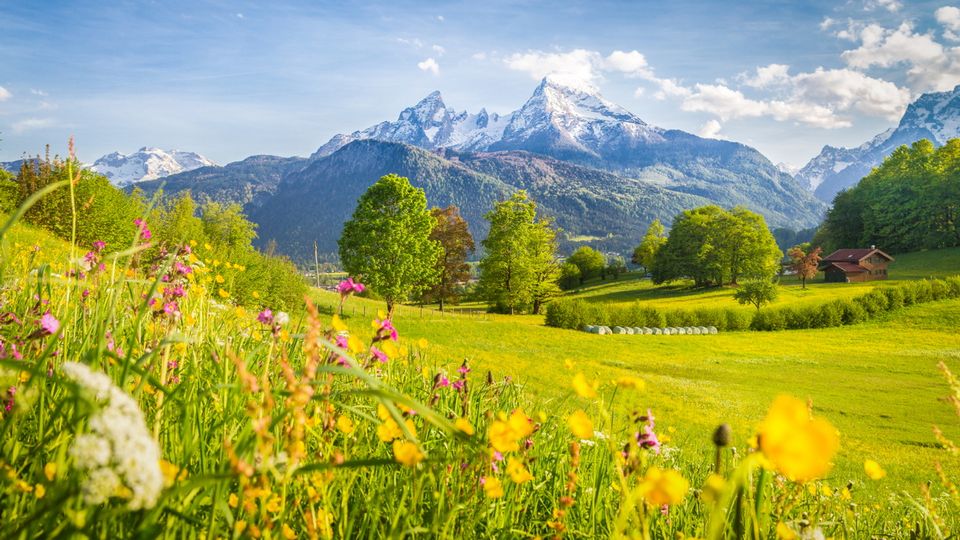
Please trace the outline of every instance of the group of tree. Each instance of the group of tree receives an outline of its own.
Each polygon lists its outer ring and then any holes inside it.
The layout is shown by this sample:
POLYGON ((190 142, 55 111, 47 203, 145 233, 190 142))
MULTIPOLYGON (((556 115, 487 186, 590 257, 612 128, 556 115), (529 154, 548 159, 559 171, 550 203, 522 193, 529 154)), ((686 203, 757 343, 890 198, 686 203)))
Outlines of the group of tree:
POLYGON ((560 263, 557 257, 557 231, 550 220, 537 214, 536 203, 530 199, 525 191, 520 190, 506 200, 495 203, 494 208, 484 216, 490 224, 489 234, 483 242, 484 255, 479 264, 480 274, 478 286, 478 295, 486 300, 494 310, 507 313, 528 312, 538 314, 546 302, 559 293, 558 280, 560 273, 560 263))
MULTIPOLYGON (((345 223, 339 246, 342 265, 350 275, 362 280, 376 294, 385 299, 390 316, 399 303, 416 298, 441 304, 458 300, 471 274, 467 259, 476 247, 465 221, 455 206, 428 210, 424 191, 411 185, 408 179, 391 174, 381 178, 362 195, 350 220, 345 223)), ((546 301, 558 292, 559 263, 556 256, 557 232, 548 220, 537 216, 536 205, 523 190, 506 200, 498 202, 486 216, 491 230, 483 243, 484 255, 479 264, 478 296, 488 302, 493 309, 510 313, 525 312, 538 313, 546 301)))
POLYGON ((228 291, 232 302, 255 307, 265 306, 274 309, 295 309, 302 306, 306 286, 297 268, 287 259, 261 253, 251 246, 256 234, 256 225, 247 219, 238 204, 224 205, 216 203, 197 204, 187 191, 171 199, 159 193, 150 202, 136 189, 128 194, 112 185, 107 178, 86 169, 76 160, 46 156, 25 160, 14 181, 0 179, 7 194, 10 200, 3 200, 5 212, 21 205, 36 192, 61 181, 71 180, 73 190, 63 186, 40 198, 24 215, 24 220, 66 240, 75 240, 77 245, 88 248, 96 241, 105 242, 107 252, 126 250, 132 246, 139 231, 133 220, 143 219, 151 231, 150 245, 135 259, 144 264, 187 244, 195 246, 206 260, 220 264, 229 262, 232 269, 228 291))
POLYGON ((608 277, 616 278, 627 271, 625 260, 619 255, 608 256, 589 246, 581 246, 570 255, 560 266, 558 282, 561 289, 567 290, 575 288, 589 280, 599 278, 604 280, 608 277))
POLYGON ((813 243, 829 251, 840 248, 875 245, 892 253, 960 246, 960 139, 952 139, 938 149, 925 138, 908 147, 904 145, 897 149, 880 165, 853 187, 837 195, 823 225, 818 231, 813 243))
POLYGON ((768 279, 777 273, 782 255, 762 216, 739 206, 728 211, 712 204, 683 212, 675 217, 669 235, 662 242, 662 226, 655 221, 638 250, 640 262, 648 264, 655 284, 680 279, 691 279, 697 287, 738 283, 742 279, 768 279))

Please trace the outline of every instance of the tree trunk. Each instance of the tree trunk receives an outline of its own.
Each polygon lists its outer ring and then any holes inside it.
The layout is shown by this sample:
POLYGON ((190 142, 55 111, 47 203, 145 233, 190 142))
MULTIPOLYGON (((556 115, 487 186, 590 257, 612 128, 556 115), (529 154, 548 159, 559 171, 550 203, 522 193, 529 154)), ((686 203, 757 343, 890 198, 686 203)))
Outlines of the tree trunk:
POLYGON ((387 306, 387 319, 393 320, 393 317, 395 307, 395 303, 392 299, 388 299, 386 300, 387 306))
POLYGON ((439 311, 443 312, 444 310, 444 301, 443 296, 440 296, 439 299, 439 311))

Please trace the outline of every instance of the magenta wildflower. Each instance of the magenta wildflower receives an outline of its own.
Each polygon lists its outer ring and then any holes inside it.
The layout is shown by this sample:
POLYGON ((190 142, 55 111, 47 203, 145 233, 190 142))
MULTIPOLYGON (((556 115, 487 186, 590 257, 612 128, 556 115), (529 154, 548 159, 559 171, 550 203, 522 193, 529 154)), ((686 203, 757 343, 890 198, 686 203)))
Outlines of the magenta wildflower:
POLYGON ((457 391, 461 391, 463 390, 465 386, 465 382, 462 380, 458 380, 452 383, 453 388, 457 391))
POLYGON ((163 308, 163 312, 168 315, 173 316, 178 316, 180 313, 179 304, 175 301, 172 301, 164 303, 163 308))
POLYGON ((383 334, 387 335, 394 341, 398 341, 398 332, 392 324, 391 319, 385 319, 382 321, 376 319, 376 324, 379 324, 378 335, 383 334))
POLYGON ((335 342, 336 346, 343 349, 347 349, 349 345, 349 338, 345 335, 337 335, 335 342))
POLYGON ((435 387, 440 388, 448 387, 450 386, 450 382, 448 378, 444 375, 440 375, 435 387))
POLYGON ((189 274, 193 271, 191 267, 186 265, 179 261, 175 261, 173 268, 175 273, 181 275, 185 275, 189 274))
POLYGON ((139 229, 140 233, 140 238, 145 241, 149 241, 152 237, 152 234, 150 230, 147 226, 145 221, 140 218, 136 218, 133 223, 139 229))
POLYGON ((93 243, 93 247, 95 251, 99 252, 104 250, 106 246, 106 242, 99 240, 94 242, 93 243))
POLYGON ((652 450, 654 453, 659 454, 661 449, 661 444, 654 430, 654 417, 649 409, 646 416, 641 418, 645 423, 641 432, 636 433, 635 437, 638 445, 640 448, 652 450))
POLYGON ((344 297, 354 293, 361 293, 365 290, 365 286, 361 282, 354 281, 352 277, 349 277, 345 280, 340 282, 337 287, 336 290, 344 297))
POLYGON ((274 321, 274 317, 272 312, 269 308, 265 308, 264 310, 259 313, 257 317, 257 321, 264 325, 272 325, 274 321))
POLYGON ((472 371, 471 370, 468 366, 466 360, 464 360, 460 367, 456 371, 462 375, 465 375, 472 371))
POLYGON ((374 346, 371 346, 370 349, 371 354, 381 363, 387 363, 389 359, 387 355, 383 352, 374 346))
POLYGON ((60 327, 60 323, 48 310, 41 318, 39 322, 40 327, 47 335, 51 335, 56 334, 60 327))

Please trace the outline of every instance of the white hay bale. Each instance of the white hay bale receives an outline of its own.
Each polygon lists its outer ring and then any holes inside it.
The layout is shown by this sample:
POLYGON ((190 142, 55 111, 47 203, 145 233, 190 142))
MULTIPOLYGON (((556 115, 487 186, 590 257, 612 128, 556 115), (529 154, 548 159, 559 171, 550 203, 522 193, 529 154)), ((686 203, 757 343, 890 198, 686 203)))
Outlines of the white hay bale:
POLYGON ((709 334, 714 335, 716 335, 718 332, 717 328, 713 326, 709 326, 708 329, 709 334))

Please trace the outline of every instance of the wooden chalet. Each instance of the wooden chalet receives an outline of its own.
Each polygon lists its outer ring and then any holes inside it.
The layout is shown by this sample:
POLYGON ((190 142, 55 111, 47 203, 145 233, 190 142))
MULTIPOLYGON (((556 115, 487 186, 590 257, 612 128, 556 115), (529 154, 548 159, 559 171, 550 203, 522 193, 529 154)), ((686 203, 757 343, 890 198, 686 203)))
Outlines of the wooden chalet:
POLYGON ((819 270, 824 272, 826 282, 838 282, 842 283, 861 282, 887 279, 887 267, 895 259, 874 246, 870 248, 854 249, 839 249, 821 260, 819 270))

